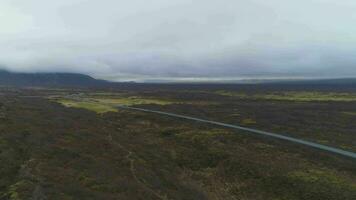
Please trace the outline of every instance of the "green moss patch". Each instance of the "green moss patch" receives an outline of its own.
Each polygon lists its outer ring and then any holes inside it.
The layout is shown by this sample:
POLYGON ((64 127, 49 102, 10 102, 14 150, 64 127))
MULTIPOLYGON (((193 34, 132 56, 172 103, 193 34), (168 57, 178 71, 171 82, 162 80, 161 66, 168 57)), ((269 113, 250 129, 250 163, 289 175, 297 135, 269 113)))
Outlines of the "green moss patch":
POLYGON ((304 92, 306 91, 300 92, 279 92, 271 93, 253 94, 249 94, 241 93, 226 91, 217 91, 216 93, 221 95, 241 98, 254 99, 264 99, 277 100, 298 101, 342 101, 347 102, 356 101, 356 94, 354 93, 348 93, 326 92, 304 92))

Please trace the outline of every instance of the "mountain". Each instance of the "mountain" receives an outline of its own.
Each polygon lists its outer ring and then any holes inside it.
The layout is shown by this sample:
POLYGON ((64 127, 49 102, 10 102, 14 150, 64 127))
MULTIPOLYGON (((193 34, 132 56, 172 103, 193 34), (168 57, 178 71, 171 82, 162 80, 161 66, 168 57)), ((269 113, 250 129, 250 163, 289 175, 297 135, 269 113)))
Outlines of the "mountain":
POLYGON ((19 73, 4 71, 0 71, 0 86, 8 86, 31 87, 40 87, 44 86, 57 87, 87 87, 104 86, 110 84, 110 82, 102 80, 95 79, 87 75, 80 74, 74 73, 19 73))
MULTIPOLYGON (((0 70, 0 86, 34 87, 105 87, 138 88, 145 88, 158 85, 155 83, 145 83, 141 84, 128 82, 123 82, 117 83, 96 79, 87 75, 76 73, 23 73, 11 72, 3 70, 0 70)), ((261 85, 269 87, 278 87, 309 88, 346 89, 350 89, 355 90, 356 86, 356 78, 345 78, 343 79, 324 79, 302 80, 273 80, 265 81, 261 80, 250 83, 245 82, 237 83, 161 83, 161 87, 168 87, 168 88, 185 85, 186 87, 193 88, 205 87, 210 84, 212 88, 216 87, 221 88, 232 87, 256 86, 261 85)))
POLYGON ((315 90, 336 91, 351 91, 355 92, 356 90, 356 78, 336 78, 332 79, 321 79, 299 80, 295 80, 273 81, 266 83, 262 83, 263 86, 265 86, 273 88, 278 88, 294 90, 315 90))
POLYGON ((356 86, 356 78, 332 78, 328 79, 313 79, 307 80, 309 79, 303 80, 285 80, 281 81, 275 80, 270 81, 270 83, 275 84, 283 84, 302 85, 304 84, 309 85, 347 85, 356 86))

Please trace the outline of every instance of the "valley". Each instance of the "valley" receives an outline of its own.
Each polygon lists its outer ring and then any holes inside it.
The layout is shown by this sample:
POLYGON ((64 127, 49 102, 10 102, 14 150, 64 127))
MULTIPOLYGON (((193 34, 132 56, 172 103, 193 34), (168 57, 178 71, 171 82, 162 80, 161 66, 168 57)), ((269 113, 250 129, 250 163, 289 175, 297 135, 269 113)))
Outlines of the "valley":
MULTIPOLYGON (((103 90, 99 89, 61 89, 49 88, 37 89, 3 88, 1 92, 0 154, 1 164, 0 199, 29 199, 38 196, 49 199, 306 199, 353 199, 356 195, 356 167, 354 159, 295 144, 202 123, 197 123, 146 113, 117 108, 117 104, 169 112, 274 132, 346 150, 355 152, 355 127, 356 116, 352 114, 356 107, 352 91, 343 91, 332 96, 340 95, 349 100, 337 99, 320 100, 316 98, 304 101, 292 100, 299 91, 295 90, 288 99, 254 98, 261 95, 261 86, 241 90, 230 89, 229 93, 239 94, 248 93, 253 97, 220 94, 221 90, 205 86, 190 90, 184 87, 173 90, 164 86, 153 88, 103 90)), ((323 91, 312 92, 324 98, 330 94, 323 91)), ((276 91, 265 90, 268 94, 276 91)))

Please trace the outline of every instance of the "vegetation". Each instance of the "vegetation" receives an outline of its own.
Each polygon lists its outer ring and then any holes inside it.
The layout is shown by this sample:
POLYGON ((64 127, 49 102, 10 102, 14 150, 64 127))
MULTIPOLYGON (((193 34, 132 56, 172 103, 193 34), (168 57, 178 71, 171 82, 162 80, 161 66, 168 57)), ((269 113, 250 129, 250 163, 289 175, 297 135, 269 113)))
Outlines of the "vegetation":
POLYGON ((99 113, 112 112, 116 112, 116 110, 114 107, 96 102, 77 101, 62 99, 57 101, 65 106, 70 107, 81 108, 93 111, 99 113))
POLYGON ((347 115, 356 116, 356 112, 341 112, 347 115))
MULTIPOLYGON (((154 99, 147 99, 134 96, 130 97, 114 97, 108 96, 104 95, 106 96, 101 96, 93 98, 94 97, 88 97, 84 96, 78 97, 72 98, 74 97, 60 97, 50 98, 60 103, 65 106, 70 107, 81 108, 93 111, 99 113, 112 112, 116 112, 117 110, 116 106, 121 105, 127 105, 127 106, 143 104, 151 104, 166 105, 174 102, 171 102, 162 100, 154 99)), ((99 94, 102 95, 104 94, 99 94)))
POLYGON ((343 200, 356 199, 356 164, 354 160, 301 146, 212 126, 145 113, 123 110, 112 110, 116 104, 123 104, 162 110, 253 127, 317 141, 354 151, 356 116, 344 112, 355 112, 356 104, 352 101, 343 102, 305 101, 278 101, 267 99, 242 99, 238 97, 217 94, 208 87, 205 91, 163 90, 159 87, 155 89, 126 91, 122 90, 113 91, 87 90, 1 89, 0 104, 0 200, 19 199, 205 199, 251 199, 255 200, 284 199, 321 200, 328 199, 343 200))
POLYGON ((309 92, 303 91, 289 92, 291 91, 285 92, 264 93, 260 94, 253 94, 239 93, 221 90, 216 92, 217 94, 236 97, 250 99, 258 99, 275 100, 298 101, 343 101, 347 102, 352 101, 356 101, 356 93, 351 93, 329 92, 309 92))
POLYGON ((113 112, 117 112, 117 106, 120 105, 132 106, 137 105, 160 105, 162 106, 172 104, 181 104, 204 105, 217 105, 216 102, 200 101, 181 101, 169 99, 159 99, 152 97, 143 97, 132 95, 125 93, 115 93, 96 92, 92 93, 88 93, 86 94, 82 93, 79 95, 75 95, 69 96, 64 93, 60 95, 50 96, 49 99, 57 102, 67 107, 81 108, 93 111, 98 113, 113 112))

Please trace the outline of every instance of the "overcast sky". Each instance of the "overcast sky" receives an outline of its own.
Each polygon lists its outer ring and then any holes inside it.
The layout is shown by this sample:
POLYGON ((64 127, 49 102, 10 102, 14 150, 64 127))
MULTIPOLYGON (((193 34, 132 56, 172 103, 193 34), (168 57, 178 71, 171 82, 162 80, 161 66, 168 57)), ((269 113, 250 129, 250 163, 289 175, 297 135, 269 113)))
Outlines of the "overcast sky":
POLYGON ((178 0, 59 0, 55 1, 45 0, 0 0, 0 68, 14 71, 37 72, 78 72, 113 80, 136 80, 215 79, 229 79, 247 77, 344 77, 356 76, 356 0, 178 0))

